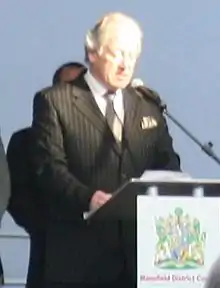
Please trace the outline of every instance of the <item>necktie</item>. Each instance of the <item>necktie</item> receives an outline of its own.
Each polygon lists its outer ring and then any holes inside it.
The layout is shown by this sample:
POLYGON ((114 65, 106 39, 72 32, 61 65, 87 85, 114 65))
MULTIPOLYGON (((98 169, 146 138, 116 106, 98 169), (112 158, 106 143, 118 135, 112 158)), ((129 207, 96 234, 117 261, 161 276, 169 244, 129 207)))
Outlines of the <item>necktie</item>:
POLYGON ((118 140, 119 144, 122 140, 123 123, 122 122, 119 118, 116 112, 115 113, 114 105, 112 97, 108 96, 106 98, 107 102, 106 113, 106 119, 109 126, 117 142, 118 140))

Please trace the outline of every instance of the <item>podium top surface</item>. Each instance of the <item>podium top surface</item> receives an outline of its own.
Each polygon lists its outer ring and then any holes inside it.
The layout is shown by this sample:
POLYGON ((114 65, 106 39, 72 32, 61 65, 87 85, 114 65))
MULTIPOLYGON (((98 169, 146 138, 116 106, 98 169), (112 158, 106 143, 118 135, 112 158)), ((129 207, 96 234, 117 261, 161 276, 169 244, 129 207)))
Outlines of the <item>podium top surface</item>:
POLYGON ((174 179, 169 178, 157 179, 150 179, 132 178, 124 185, 128 185, 130 183, 134 183, 145 184, 143 183, 149 184, 154 183, 152 184, 161 183, 167 184, 172 183, 176 183, 181 184, 179 183, 200 184, 204 184, 202 185, 209 184, 220 184, 220 179, 196 178, 172 178, 174 179))
POLYGON ((148 189, 151 187, 155 187, 161 189, 162 194, 156 194, 159 196, 179 196, 177 197, 186 196, 196 196, 192 194, 192 189, 201 188, 206 191, 201 195, 199 191, 199 196, 212 197, 220 197, 220 188, 218 187, 220 183, 220 179, 207 179, 180 178, 171 178, 167 177, 154 179, 149 177, 148 179, 138 178, 132 178, 120 187, 113 193, 112 197, 106 204, 95 210, 89 212, 84 215, 85 220, 93 218, 94 215, 108 214, 112 214, 110 210, 118 211, 122 210, 126 210, 130 211, 134 210, 134 197, 141 195, 153 195, 151 194, 147 194, 148 189))

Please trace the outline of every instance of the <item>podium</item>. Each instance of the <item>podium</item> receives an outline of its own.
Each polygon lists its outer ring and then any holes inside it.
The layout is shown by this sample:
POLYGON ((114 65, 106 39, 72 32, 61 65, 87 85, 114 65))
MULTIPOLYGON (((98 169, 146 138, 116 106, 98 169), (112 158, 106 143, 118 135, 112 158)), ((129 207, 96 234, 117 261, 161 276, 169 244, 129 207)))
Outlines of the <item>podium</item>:
POLYGON ((156 287, 160 288, 165 287, 175 288, 179 287, 188 288, 203 287, 211 266, 220 254, 219 212, 220 202, 220 180, 216 180, 180 178, 178 179, 162 179, 160 180, 132 179, 126 183, 114 193, 112 198, 104 205, 97 210, 89 213, 85 218, 88 223, 95 221, 108 221, 117 220, 120 225, 121 241, 125 258, 126 268, 133 281, 139 288, 156 287))

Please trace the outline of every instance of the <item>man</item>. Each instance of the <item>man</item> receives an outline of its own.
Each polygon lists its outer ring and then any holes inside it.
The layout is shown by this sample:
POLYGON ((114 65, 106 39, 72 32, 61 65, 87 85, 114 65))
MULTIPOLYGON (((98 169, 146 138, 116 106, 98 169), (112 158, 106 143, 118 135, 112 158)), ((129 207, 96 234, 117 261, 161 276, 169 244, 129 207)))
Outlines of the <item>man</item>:
MULTIPOLYGON (((10 183, 8 167, 5 154, 4 148, 1 137, 0 138, 0 224, 3 215, 7 207, 9 198, 10 196, 10 183)), ((3 269, 2 263, 0 257, 0 285, 3 284, 4 280, 3 269)))
MULTIPOLYGON (((38 282, 42 277, 44 262, 44 244, 45 238, 44 227, 45 221, 43 203, 39 201, 38 192, 33 182, 33 176, 31 164, 29 157, 31 138, 31 128, 28 127, 13 133, 8 145, 7 156, 11 179, 11 186, 12 194, 9 202, 8 211, 18 225, 25 229, 30 236, 31 245, 27 284, 28 287, 39 287, 38 282)), ((77 62, 71 62, 64 64, 55 71, 53 78, 53 84, 55 85, 72 80, 85 68, 84 65, 77 62)))
POLYGON ((42 287, 79 287, 83 288, 100 287, 133 287, 129 281, 129 275, 125 275, 123 254, 120 243, 118 223, 101 223, 88 226, 83 219, 83 212, 95 209, 106 203, 111 197, 113 192, 123 183, 133 177, 138 177, 147 169, 161 169, 180 170, 179 163, 172 146, 172 139, 169 134, 164 119, 157 106, 144 100, 131 88, 126 88, 130 82, 141 50, 142 38, 142 32, 135 20, 121 13, 110 13, 101 19, 86 35, 86 53, 85 57, 88 63, 89 69, 69 84, 60 85, 50 88, 35 96, 33 111, 33 121, 32 126, 34 138, 32 154, 36 180, 39 188, 39 196, 45 204, 47 213, 45 217, 46 231, 45 272, 42 287), (151 125, 147 125, 148 118, 152 120, 151 125))

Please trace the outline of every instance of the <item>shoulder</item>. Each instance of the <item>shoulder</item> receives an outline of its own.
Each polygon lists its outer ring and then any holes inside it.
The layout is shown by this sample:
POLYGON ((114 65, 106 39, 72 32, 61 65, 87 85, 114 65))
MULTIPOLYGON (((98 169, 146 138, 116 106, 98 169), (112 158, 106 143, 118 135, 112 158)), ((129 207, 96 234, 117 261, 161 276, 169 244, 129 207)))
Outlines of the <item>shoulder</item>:
POLYGON ((37 92, 34 97, 34 104, 40 102, 42 103, 46 101, 46 102, 54 104, 56 106, 62 106, 66 104, 69 104, 70 101, 74 99, 74 96, 79 97, 82 93, 83 89, 81 89, 78 85, 77 81, 74 81, 70 83, 62 83, 49 87, 43 89, 37 92))
MULTIPOLYGON (((11 153, 18 153, 15 151, 19 151, 19 153, 25 149, 27 150, 30 139, 31 131, 31 127, 27 127, 14 132, 11 137, 8 144, 7 149, 7 157, 9 157, 10 157, 11 153)), ((7 159, 11 160, 9 158, 7 159)))
POLYGON ((165 118, 163 114, 163 110, 161 104, 161 99, 159 95, 155 90, 145 87, 141 90, 134 88, 129 88, 131 94, 133 95, 131 96, 136 98, 137 108, 138 106, 139 115, 142 117, 150 117, 154 119, 159 125, 159 123, 163 124, 165 120, 165 118))
POLYGON ((26 138, 30 135, 31 129, 31 127, 27 127, 22 129, 21 129, 14 132, 11 137, 9 141, 9 145, 11 142, 20 141, 22 139, 26 138))
POLYGON ((146 87, 145 86, 143 90, 137 88, 133 88, 131 87, 127 90, 131 93, 138 99, 142 106, 143 105, 147 105, 155 108, 159 110, 161 110, 161 104, 162 102, 161 98, 159 94, 156 90, 146 87))
POLYGON ((165 129, 163 128, 167 129, 167 124, 166 119, 163 113, 162 104, 161 98, 160 98, 159 94, 154 90, 146 87, 142 90, 132 88, 129 88, 131 94, 133 95, 131 96, 136 98, 136 104, 138 108, 137 109, 139 117, 142 117, 142 119, 147 119, 145 120, 150 121, 153 123, 157 123, 154 125, 158 128, 165 129))
POLYGON ((61 83, 63 84, 58 84, 53 86, 47 87, 41 90, 36 92, 34 97, 34 101, 36 101, 42 99, 46 99, 52 101, 57 99, 61 97, 64 97, 65 95, 70 93, 71 89, 71 85, 66 83, 61 83))

